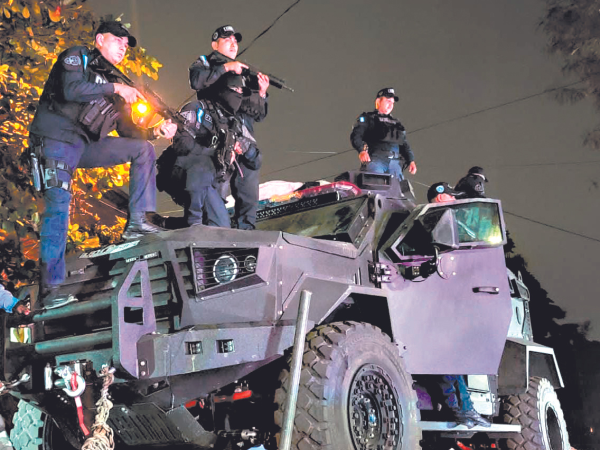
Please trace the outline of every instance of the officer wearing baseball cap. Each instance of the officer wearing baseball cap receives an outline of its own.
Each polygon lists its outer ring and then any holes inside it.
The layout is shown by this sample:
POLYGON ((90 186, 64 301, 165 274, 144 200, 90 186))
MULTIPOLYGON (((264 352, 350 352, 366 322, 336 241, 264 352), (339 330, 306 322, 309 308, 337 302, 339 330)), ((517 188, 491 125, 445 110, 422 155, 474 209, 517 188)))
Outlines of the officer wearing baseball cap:
POLYGON ((154 129, 143 129, 136 126, 131 119, 131 104, 143 97, 137 89, 122 83, 106 69, 106 62, 116 65, 122 61, 129 47, 137 46, 137 41, 122 23, 115 21, 107 21, 100 24, 95 34, 95 47, 76 46, 66 50, 59 55, 46 83, 30 128, 30 150, 42 167, 34 173, 34 180, 40 180, 38 188, 43 191, 45 210, 41 216, 40 249, 43 306, 47 308, 62 306, 71 300, 58 296, 59 287, 65 280, 65 253, 69 220, 69 208, 71 197, 71 180, 76 168, 109 167, 130 162, 129 205, 130 218, 123 234, 124 239, 136 238, 162 230, 146 220, 146 212, 154 212, 156 203, 154 147, 148 141, 159 137, 172 138, 178 127, 166 120, 154 129), (117 130, 119 137, 107 136, 112 130, 117 130))
POLYGON ((451 186, 445 182, 439 182, 434 184, 428 189, 427 196, 428 202, 433 203, 439 203, 447 201, 452 201, 458 198, 464 198, 466 193, 458 191, 451 186))
POLYGON ((459 180, 455 189, 464 193, 467 198, 485 198, 485 184, 489 181, 484 172, 483 168, 479 166, 474 166, 469 169, 468 174, 459 180))
MULTIPOLYGON (((211 45, 213 52, 207 55, 202 55, 189 67, 189 80, 191 88, 196 90, 198 100, 211 99, 215 100, 224 89, 228 79, 236 75, 242 75, 246 86, 250 88, 250 95, 244 97, 237 115, 247 131, 253 136, 255 122, 260 122, 265 119, 268 111, 268 99, 267 90, 269 86, 269 77, 261 73, 256 76, 247 75, 244 71, 248 66, 235 60, 239 49, 238 45, 243 36, 230 25, 225 25, 216 29, 212 35, 211 45)), ((262 156, 255 142, 239 160, 240 169, 233 173, 228 183, 223 183, 221 187, 224 196, 230 184, 235 203, 233 221, 235 228, 251 230, 255 228, 259 191, 259 172, 262 162, 262 156)))
POLYGON ((413 152, 406 138, 406 131, 400 121, 391 115, 394 105, 399 99, 393 88, 388 87, 378 91, 375 102, 375 110, 371 112, 364 112, 358 118, 353 128, 350 138, 352 145, 358 152, 362 171, 378 173, 389 173, 401 180, 404 180, 403 171, 406 167, 411 174, 415 174, 417 170, 413 152))

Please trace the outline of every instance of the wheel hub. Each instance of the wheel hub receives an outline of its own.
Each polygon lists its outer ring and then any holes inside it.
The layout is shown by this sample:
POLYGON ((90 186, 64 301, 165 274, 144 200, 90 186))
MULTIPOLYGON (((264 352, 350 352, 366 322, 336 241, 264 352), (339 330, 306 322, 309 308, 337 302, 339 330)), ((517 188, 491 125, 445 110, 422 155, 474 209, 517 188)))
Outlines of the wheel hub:
POLYGON ((391 378, 380 366, 369 364, 360 368, 353 380, 350 391, 348 406, 349 423, 354 447, 361 450, 387 450, 400 448, 399 443, 402 430, 402 411, 391 378))

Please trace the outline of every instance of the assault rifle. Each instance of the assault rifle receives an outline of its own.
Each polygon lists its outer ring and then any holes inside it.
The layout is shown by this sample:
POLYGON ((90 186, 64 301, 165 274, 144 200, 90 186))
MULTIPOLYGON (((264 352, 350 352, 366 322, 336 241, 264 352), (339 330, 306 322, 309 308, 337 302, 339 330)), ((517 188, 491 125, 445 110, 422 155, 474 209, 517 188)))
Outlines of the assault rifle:
MULTIPOLYGON (((249 75, 257 77, 259 72, 269 77, 269 84, 279 89, 285 89, 294 92, 294 89, 286 85, 284 80, 273 75, 266 73, 251 65, 246 62, 240 62, 249 67, 241 72, 244 77, 249 75)), ((218 55, 227 61, 225 62, 233 62, 237 60, 232 59, 224 55, 220 54, 218 55)))
POLYGON ((169 119, 178 126, 178 130, 183 130, 195 138, 196 132, 186 124, 186 119, 178 112, 172 109, 162 100, 160 96, 153 91, 148 84, 142 85, 137 84, 115 66, 104 58, 100 54, 97 58, 90 62, 90 65, 94 64, 97 68, 106 74, 117 78, 125 84, 138 90, 144 97, 150 106, 154 111, 165 119, 169 119))

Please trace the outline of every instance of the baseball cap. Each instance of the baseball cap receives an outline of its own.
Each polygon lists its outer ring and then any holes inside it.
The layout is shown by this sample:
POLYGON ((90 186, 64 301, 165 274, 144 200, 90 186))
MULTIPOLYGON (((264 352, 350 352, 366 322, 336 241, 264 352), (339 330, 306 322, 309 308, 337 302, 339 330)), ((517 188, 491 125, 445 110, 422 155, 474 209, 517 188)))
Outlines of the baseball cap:
POLYGON ((118 37, 128 37, 128 44, 130 48, 136 47, 137 43, 136 38, 131 35, 128 30, 121 22, 117 21, 105 21, 100 24, 96 31, 95 35, 99 34, 110 33, 118 37))
POLYGON ((483 176, 483 179, 487 182, 489 181, 484 172, 484 170, 482 167, 478 166, 474 166, 469 169, 468 174, 474 174, 483 176))
POLYGON ((446 194, 451 195, 455 197, 461 197, 466 194, 463 192, 457 191, 451 186, 445 182, 439 182, 434 184, 428 189, 427 196, 428 202, 431 202, 437 195, 442 194, 446 194))
POLYGON ((394 98, 394 99, 397 103, 399 99, 395 94, 395 92, 393 88, 385 88, 380 90, 377 94, 376 98, 385 97, 390 98, 394 98))
POLYGON ((238 43, 242 41, 242 35, 238 32, 236 32, 234 28, 230 25, 226 25, 220 27, 216 29, 212 36, 212 41, 216 41, 220 38, 224 37, 228 37, 234 35, 238 43))

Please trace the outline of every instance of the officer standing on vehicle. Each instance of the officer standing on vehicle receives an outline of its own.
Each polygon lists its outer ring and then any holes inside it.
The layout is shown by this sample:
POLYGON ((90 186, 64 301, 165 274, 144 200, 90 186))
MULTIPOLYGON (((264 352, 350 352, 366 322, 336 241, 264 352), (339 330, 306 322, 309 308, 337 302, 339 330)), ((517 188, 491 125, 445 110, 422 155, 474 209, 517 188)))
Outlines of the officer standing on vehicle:
POLYGON ((171 195, 176 202, 184 206, 186 220, 188 225, 203 224, 229 228, 232 224, 220 192, 220 186, 230 176, 230 172, 245 161, 251 141, 243 137, 242 124, 236 116, 243 99, 244 90, 242 76, 232 74, 225 77, 225 84, 213 95, 211 100, 195 100, 182 107, 181 114, 185 117, 187 128, 195 131, 195 137, 183 129, 177 132, 173 141, 173 145, 163 153, 159 159, 159 180, 167 179, 158 183, 159 187, 171 195), (176 158, 170 174, 164 172, 170 169, 162 163, 172 157, 167 152, 175 152, 176 158), (183 190, 185 195, 179 194, 183 190))
POLYGON ((468 174, 459 180, 455 188, 458 191, 464 192, 468 198, 486 198, 485 193, 485 184, 489 181, 484 172, 483 168, 479 166, 474 166, 469 169, 468 174))
MULTIPOLYGON (((231 74, 244 74, 244 70, 248 68, 245 64, 235 61, 242 37, 232 26, 227 25, 218 28, 212 35, 212 45, 213 52, 207 56, 202 55, 190 66, 189 73, 190 87, 196 91, 198 99, 212 99, 231 74)), ((232 172, 230 181, 232 194, 235 200, 235 210, 233 220, 236 227, 240 229, 255 229, 259 190, 259 172, 262 162, 262 155, 254 143, 248 149, 243 158, 239 159, 239 170, 232 172)), ((249 134, 247 137, 254 141, 254 123, 262 121, 266 117, 268 110, 268 99, 267 90, 269 86, 269 77, 259 72, 257 77, 244 76, 245 83, 251 90, 251 95, 245 97, 239 110, 238 117, 249 134)))
POLYGON ((361 163, 361 170, 376 173, 390 173, 399 180, 404 180, 403 171, 406 167, 412 175, 416 174, 417 170, 413 152, 406 138, 406 132, 404 126, 395 118, 391 114, 395 103, 400 99, 396 96, 393 88, 384 88, 377 93, 374 111, 362 113, 358 118, 353 128, 350 138, 352 145, 359 153, 359 159, 361 163))
POLYGON ((167 121, 150 130, 136 127, 131 118, 131 104, 143 97, 137 89, 120 83, 103 65, 105 60, 114 65, 122 61, 129 47, 135 47, 137 41, 119 21, 107 21, 100 25, 95 34, 95 49, 82 46, 70 48, 61 53, 51 71, 30 129, 32 149, 42 167, 40 172, 34 173, 34 182, 38 174, 46 205, 41 222, 41 279, 44 307, 57 307, 65 304, 65 299, 54 298, 52 294, 65 278, 65 264, 64 255, 67 236, 71 195, 71 179, 76 168, 106 167, 131 162, 130 179, 129 222, 123 234, 124 239, 136 238, 161 230, 146 221, 146 212, 154 211, 156 202, 154 148, 148 141, 158 137, 171 138, 175 133, 177 126, 167 121), (107 133, 115 129, 121 137, 108 137, 107 133))

